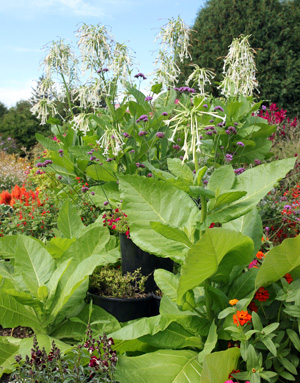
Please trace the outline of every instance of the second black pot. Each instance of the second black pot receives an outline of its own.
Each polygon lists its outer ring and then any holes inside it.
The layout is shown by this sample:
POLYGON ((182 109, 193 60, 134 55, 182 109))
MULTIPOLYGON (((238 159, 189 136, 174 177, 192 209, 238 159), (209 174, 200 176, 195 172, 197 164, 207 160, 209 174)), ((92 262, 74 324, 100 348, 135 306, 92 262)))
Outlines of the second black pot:
POLYGON ((129 272, 131 273, 140 268, 141 270, 141 274, 145 276, 149 276, 146 283, 145 288, 145 292, 151 292, 157 290, 158 288, 154 280, 154 271, 159 268, 164 269, 169 271, 173 271, 174 263, 171 259, 158 257, 154 255, 148 253, 139 248, 133 241, 124 234, 120 232, 121 264, 122 262, 122 273, 123 275, 129 272))
POLYGON ((102 296, 94 294, 88 292, 87 295, 88 302, 92 300, 94 304, 99 306, 111 314, 120 322, 126 322, 130 320, 157 315, 157 310, 158 309, 154 310, 153 301, 153 297, 151 293, 147 297, 141 298, 114 298, 102 296))

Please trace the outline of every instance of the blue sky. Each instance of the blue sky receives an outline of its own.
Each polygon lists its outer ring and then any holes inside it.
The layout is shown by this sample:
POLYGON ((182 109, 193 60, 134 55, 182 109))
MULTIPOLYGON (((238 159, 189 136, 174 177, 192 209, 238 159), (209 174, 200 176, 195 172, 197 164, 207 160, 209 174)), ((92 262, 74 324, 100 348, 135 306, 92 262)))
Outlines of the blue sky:
POLYGON ((136 61, 141 64, 136 68, 145 74, 154 70, 153 63, 156 56, 155 51, 159 47, 154 42, 155 36, 161 26, 167 23, 170 18, 180 16, 186 24, 192 26, 198 12, 204 4, 204 0, 114 0, 0 0, 0 14, 1 18, 0 33, 1 58, 0 63, 0 101, 9 107, 13 105, 20 99, 28 99, 31 94, 31 88, 42 73, 41 63, 45 54, 42 48, 45 44, 63 38, 70 42, 76 43, 75 32, 82 23, 91 24, 104 24, 111 27, 112 33, 118 42, 125 42, 135 53, 136 61))

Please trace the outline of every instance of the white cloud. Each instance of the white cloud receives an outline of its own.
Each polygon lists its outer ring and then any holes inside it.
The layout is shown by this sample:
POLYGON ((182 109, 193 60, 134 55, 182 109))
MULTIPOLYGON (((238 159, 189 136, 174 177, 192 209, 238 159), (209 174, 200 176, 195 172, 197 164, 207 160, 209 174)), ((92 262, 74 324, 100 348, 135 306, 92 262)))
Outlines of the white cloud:
POLYGON ((0 87, 0 102, 4 103, 7 107, 11 107, 15 105, 17 101, 23 100, 27 100, 31 97, 32 89, 31 87, 35 85, 33 81, 22 87, 17 88, 17 87, 11 88, 13 87, 0 87))

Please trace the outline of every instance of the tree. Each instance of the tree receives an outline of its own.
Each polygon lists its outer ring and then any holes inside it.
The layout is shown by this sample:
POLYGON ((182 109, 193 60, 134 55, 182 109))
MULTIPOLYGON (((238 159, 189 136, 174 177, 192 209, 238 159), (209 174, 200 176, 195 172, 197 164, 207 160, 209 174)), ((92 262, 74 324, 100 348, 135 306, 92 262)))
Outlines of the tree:
POLYGON ((30 109, 32 106, 29 101, 22 100, 22 101, 17 102, 16 106, 10 108, 0 121, 0 133, 3 138, 9 137, 13 138, 17 141, 17 145, 19 150, 24 147, 28 150, 36 144, 35 133, 49 132, 49 126, 46 125, 42 126, 36 117, 31 114, 30 109))
MULTIPOLYGON (((199 11, 192 29, 194 29, 191 50, 193 61, 201 67, 212 68, 216 73, 215 81, 220 82, 222 78, 223 60, 233 39, 241 34, 250 35, 250 44, 256 51, 255 59, 258 72, 257 76, 260 92, 257 96, 261 99, 276 103, 281 107, 287 109, 289 113, 297 114, 300 108, 300 0, 289 0, 285 1, 275 0, 208 0, 203 8, 199 11)), ((192 70, 189 66, 189 61, 180 66, 182 70, 181 82, 186 79, 192 70)), ((210 90, 214 96, 220 95, 215 83, 210 90)))
POLYGON ((2 119, 5 114, 6 114, 8 110, 7 107, 3 104, 5 103, 0 102, 0 120, 2 119))

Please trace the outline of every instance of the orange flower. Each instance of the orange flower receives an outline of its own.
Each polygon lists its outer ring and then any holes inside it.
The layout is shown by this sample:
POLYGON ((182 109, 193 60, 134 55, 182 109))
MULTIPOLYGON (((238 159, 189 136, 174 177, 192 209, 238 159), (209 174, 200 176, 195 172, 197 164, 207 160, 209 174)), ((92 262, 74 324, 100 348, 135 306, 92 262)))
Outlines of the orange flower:
POLYGON ((258 251, 256 255, 257 258, 259 259, 263 259, 265 256, 263 252, 262 251, 258 251))
POLYGON ((258 301, 262 302, 266 301, 269 297, 269 293, 264 287, 260 287, 262 288, 259 288, 255 294, 254 299, 258 300, 258 301))
POLYGON ((233 306, 237 304, 239 300, 235 299, 233 299, 229 301, 229 304, 233 306))
POLYGON ((237 312, 236 316, 234 313, 233 317, 233 321, 237 326, 241 325, 242 326, 247 323, 251 321, 252 317, 249 313, 248 315, 248 311, 246 311, 240 310, 242 311, 237 311, 237 312))
POLYGON ((11 200, 12 198, 11 194, 7 191, 4 191, 4 189, 0 195, 0 204, 10 205, 11 200))
POLYGON ((288 283, 289 285, 293 280, 293 279, 291 275, 292 274, 287 273, 287 275, 286 273, 284 277, 288 283))

